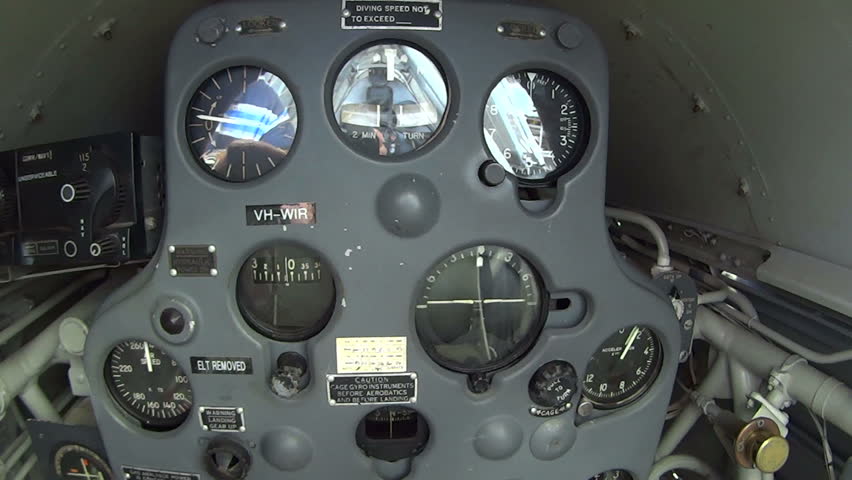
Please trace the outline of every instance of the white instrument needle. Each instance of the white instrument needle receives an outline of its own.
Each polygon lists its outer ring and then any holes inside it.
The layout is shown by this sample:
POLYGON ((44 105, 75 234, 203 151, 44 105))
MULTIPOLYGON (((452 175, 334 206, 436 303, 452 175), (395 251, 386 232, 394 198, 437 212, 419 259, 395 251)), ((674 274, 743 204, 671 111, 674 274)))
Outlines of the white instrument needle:
POLYGON ((628 338, 623 351, 620 357, 620 360, 623 360, 626 356, 633 344, 640 331, 638 326, 634 326, 628 338))
POLYGON ((259 122, 251 120, 232 118, 220 117, 208 115, 200 114, 202 115, 196 115, 197 118, 201 120, 229 124, 239 125, 252 127, 256 127, 263 126, 263 124, 259 122))
POLYGON ((149 347, 147 342, 143 343, 144 347, 144 350, 147 368, 148 372, 151 373, 153 372, 152 362, 149 347))

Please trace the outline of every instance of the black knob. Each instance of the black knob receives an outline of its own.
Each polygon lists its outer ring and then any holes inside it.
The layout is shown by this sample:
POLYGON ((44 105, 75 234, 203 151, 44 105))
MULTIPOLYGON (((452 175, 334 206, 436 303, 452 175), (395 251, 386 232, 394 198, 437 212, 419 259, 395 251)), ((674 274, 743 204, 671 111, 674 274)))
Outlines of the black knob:
POLYGON ((530 399, 537 405, 546 409, 560 409, 568 406, 577 388, 578 378, 575 370, 567 361, 555 360, 542 365, 534 374, 530 380, 528 388, 530 399))
POLYGON ((278 357, 276 370, 272 375, 270 379, 270 386, 274 393, 284 398, 291 398, 307 387, 310 382, 310 376, 306 359, 301 355, 295 352, 285 352, 278 357))
POLYGON ((228 438, 220 437, 210 441, 205 451, 204 462, 207 472, 213 477, 218 480, 242 480, 246 478, 251 465, 251 457, 248 451, 240 444, 234 440, 228 438))
POLYGON ((487 392, 490 388, 490 379, 487 375, 480 373, 473 373, 468 376, 467 382, 469 390, 473 393, 477 394, 481 394, 487 392))
POLYGON ((171 335, 177 335, 183 332, 186 327, 186 320, 183 314, 178 310, 174 308, 165 308, 160 315, 160 324, 164 331, 171 335))

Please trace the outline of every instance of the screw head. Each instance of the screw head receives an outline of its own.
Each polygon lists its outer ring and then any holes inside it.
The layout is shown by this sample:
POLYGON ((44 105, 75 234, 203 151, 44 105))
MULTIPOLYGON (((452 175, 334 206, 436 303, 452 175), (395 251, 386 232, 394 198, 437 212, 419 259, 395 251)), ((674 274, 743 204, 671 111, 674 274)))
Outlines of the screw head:
POLYGON ((496 31, 497 29, 497 32, 502 34, 503 33, 505 32, 505 27, 502 25, 498 25, 496 31))
POLYGON ((435 10, 433 13, 433 15, 437 18, 441 18, 442 16, 442 12, 439 10, 435 10))
POLYGON ((216 247, 213 245, 209 245, 208 248, 208 252, 211 253, 215 253, 216 251, 216 247))
POLYGON ((174 245, 170 245, 168 248, 168 250, 170 253, 174 253, 176 251, 176 247, 174 245))
POLYGON ((199 413, 204 413, 206 410, 206 408, 204 407, 200 407, 199 409, 199 413))
POLYGON ((242 414, 244 413, 244 409, 240 407, 241 408, 237 408, 236 411, 238 414, 242 414))
POLYGON ((543 38, 547 36, 547 31, 545 29, 541 29, 539 32, 539 36, 543 38))
POLYGON ((332 405, 336 405, 336 401, 332 399, 333 400, 329 400, 329 404, 332 405))
POLYGON ((241 33, 243 29, 242 26, 243 25, 237 24, 234 29, 237 33, 241 33))
POLYGON ((581 416, 585 417, 591 415, 594 409, 594 407, 591 402, 587 401, 581 401, 578 407, 578 411, 577 413, 581 416))
POLYGON ((679 359, 681 363, 682 362, 686 361, 689 355, 688 352, 684 351, 681 351, 679 355, 679 359))
POLYGON ((209 427, 205 425, 203 425, 202 428, 202 430, 207 431, 209 430, 209 427))
POLYGON ((239 429, 240 432, 245 432, 246 430, 244 426, 240 426, 239 429))
POLYGON ((282 30, 287 28, 287 23, 285 21, 281 21, 279 24, 279 28, 282 29, 282 30))
POLYGON ((178 273, 176 269, 170 269, 169 272, 170 276, 175 277, 176 277, 178 273))
POLYGON ((213 276, 217 276, 218 274, 218 270, 214 268, 212 269, 210 269, 210 275, 213 276))
POLYGON ((342 13, 342 15, 344 18, 348 18, 351 17, 351 11, 347 9, 344 9, 342 13))

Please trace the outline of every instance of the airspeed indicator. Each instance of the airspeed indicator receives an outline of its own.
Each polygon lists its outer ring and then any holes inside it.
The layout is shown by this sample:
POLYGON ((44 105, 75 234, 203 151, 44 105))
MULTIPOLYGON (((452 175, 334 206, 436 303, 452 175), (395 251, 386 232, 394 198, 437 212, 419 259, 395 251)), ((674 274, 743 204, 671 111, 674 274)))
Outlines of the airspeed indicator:
POLYGON ((143 428, 156 431, 169 430, 181 425, 192 409, 193 396, 188 377, 178 363, 163 350, 150 342, 136 339, 125 341, 115 346, 108 356, 104 373, 108 387, 114 399, 125 412, 140 422, 143 428))

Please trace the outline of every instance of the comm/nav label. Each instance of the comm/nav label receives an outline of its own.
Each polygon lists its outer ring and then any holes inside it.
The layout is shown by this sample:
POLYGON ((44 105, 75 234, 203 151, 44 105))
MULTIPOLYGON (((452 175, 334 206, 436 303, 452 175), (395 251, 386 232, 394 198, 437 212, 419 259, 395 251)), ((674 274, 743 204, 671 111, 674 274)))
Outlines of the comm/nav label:
POLYGON ((388 29, 433 30, 438 31, 442 30, 443 13, 441 0, 426 1, 416 0, 343 0, 343 6, 341 22, 341 29, 388 29))
POLYGON ((370 405, 393 404, 408 404, 416 402, 417 392, 417 373, 410 372, 401 374, 347 375, 327 375, 328 391, 328 400, 330 405, 370 405))

